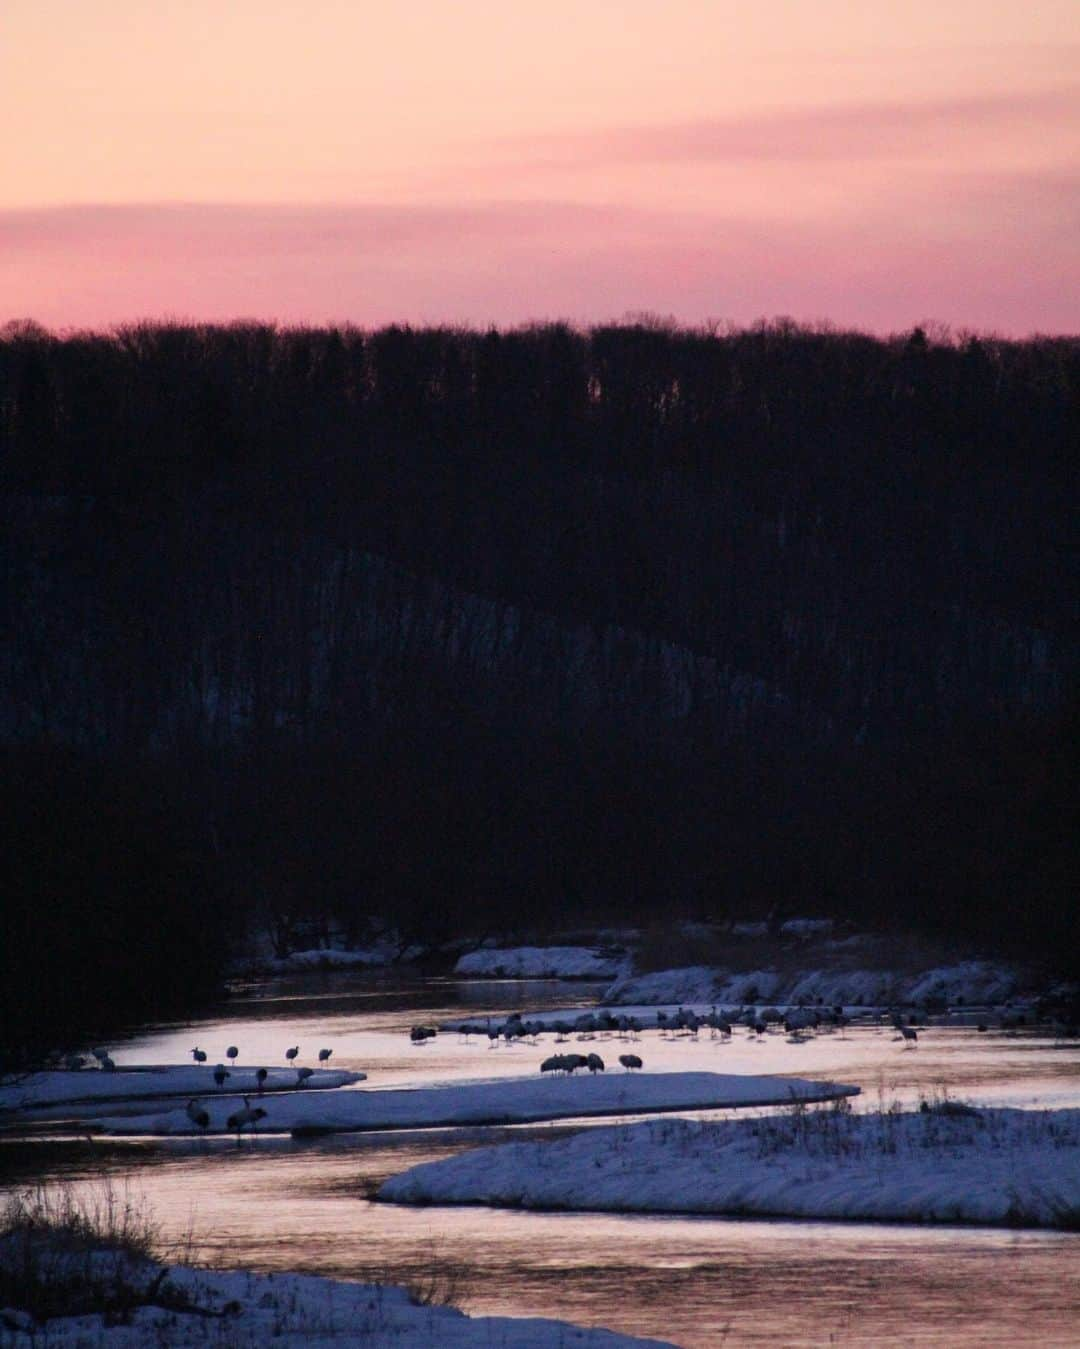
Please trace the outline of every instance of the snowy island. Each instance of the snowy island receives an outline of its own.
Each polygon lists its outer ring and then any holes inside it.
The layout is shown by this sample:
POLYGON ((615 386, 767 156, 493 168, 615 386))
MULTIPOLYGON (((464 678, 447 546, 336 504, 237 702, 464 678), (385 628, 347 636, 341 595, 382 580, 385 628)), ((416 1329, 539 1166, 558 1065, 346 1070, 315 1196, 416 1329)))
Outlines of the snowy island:
POLYGON ((233 1095, 225 1096, 208 1066, 195 1065, 156 1065, 118 1068, 111 1071, 50 1069, 0 1080, 0 1111, 41 1111, 72 1106, 98 1107, 108 1103, 133 1103, 210 1093, 223 1100, 236 1100, 238 1095, 287 1093, 300 1089, 333 1089, 353 1085, 366 1079, 366 1073, 333 1069, 231 1067, 223 1077, 233 1095))
POLYGON ((308 1087, 261 1097, 204 1091, 194 1113, 183 1099, 192 1070, 179 1067, 172 1070, 181 1084, 172 1099, 161 1099, 161 1074, 127 1072, 47 1075, 49 1083, 35 1087, 9 1088, 6 1103, 27 1118, 72 1118, 114 1135, 198 1135, 231 1131, 239 1112, 250 1105, 263 1113, 243 1126, 246 1132, 312 1134, 403 1128, 517 1123, 680 1110, 759 1106, 830 1100, 858 1093, 858 1087, 792 1077, 700 1072, 650 1073, 613 1072, 595 1075, 502 1077, 408 1088, 348 1090, 308 1087), (137 1088, 142 1077, 152 1089, 140 1102, 137 1088), (98 1097, 86 1090, 89 1083, 101 1084, 98 1097), (79 1078, 66 1086, 55 1080, 65 1076, 79 1078))
POLYGON ((379 1199, 402 1203, 481 1204, 505 1207, 645 1213, 681 1213, 1064 1227, 1080 1226, 1080 1110, 1044 1111, 977 1109, 943 1099, 914 1112, 892 1109, 854 1115, 844 1102, 813 1112, 799 1104, 780 1116, 705 1123, 674 1119, 590 1129, 558 1141, 513 1143, 474 1150, 442 1161, 420 1165, 383 1183, 379 1199))

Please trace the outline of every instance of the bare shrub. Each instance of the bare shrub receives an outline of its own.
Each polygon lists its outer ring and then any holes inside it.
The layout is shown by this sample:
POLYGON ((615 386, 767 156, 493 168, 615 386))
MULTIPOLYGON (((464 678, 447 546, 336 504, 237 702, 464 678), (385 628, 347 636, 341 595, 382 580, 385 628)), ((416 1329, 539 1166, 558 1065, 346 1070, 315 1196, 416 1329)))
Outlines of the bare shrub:
POLYGON ((152 1304, 172 1310, 193 1310, 189 1298, 168 1282, 168 1268, 159 1263, 167 1252, 158 1226, 144 1198, 105 1180, 89 1191, 65 1185, 39 1186, 12 1194, 0 1212, 0 1303, 27 1313, 40 1323, 57 1316, 100 1314, 107 1325, 127 1323, 136 1308, 152 1304))
POLYGON ((383 1285, 399 1285, 405 1288, 413 1304, 420 1306, 456 1306, 465 1293, 470 1268, 464 1262, 445 1258, 438 1242, 432 1238, 410 1265, 407 1277, 403 1278, 401 1269, 397 1266, 383 1270, 365 1270, 362 1274, 363 1280, 383 1285))

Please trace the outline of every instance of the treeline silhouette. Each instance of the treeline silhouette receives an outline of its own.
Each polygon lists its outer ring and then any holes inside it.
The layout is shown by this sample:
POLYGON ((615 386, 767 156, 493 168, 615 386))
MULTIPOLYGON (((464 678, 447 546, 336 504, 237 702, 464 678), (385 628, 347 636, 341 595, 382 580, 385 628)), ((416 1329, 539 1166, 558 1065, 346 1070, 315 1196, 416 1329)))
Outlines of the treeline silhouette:
MULTIPOLYGON (((50 949, 100 962, 155 947, 129 1003, 214 975, 229 938, 258 916, 283 948, 331 920, 358 937, 376 917, 421 940, 575 922, 800 910, 933 930, 1037 954, 1080 949, 1067 850, 1075 705, 1074 521, 1080 340, 928 337, 921 329, 892 340, 780 323, 727 332, 689 331, 650 321, 582 332, 556 325, 501 332, 149 325, 60 337, 21 323, 0 334, 0 432, 4 579, 0 725, 24 919, 50 913, 50 949), (161 920, 151 933, 139 925, 141 900, 161 920)), ((17 970, 2 997, 26 995, 17 970)))

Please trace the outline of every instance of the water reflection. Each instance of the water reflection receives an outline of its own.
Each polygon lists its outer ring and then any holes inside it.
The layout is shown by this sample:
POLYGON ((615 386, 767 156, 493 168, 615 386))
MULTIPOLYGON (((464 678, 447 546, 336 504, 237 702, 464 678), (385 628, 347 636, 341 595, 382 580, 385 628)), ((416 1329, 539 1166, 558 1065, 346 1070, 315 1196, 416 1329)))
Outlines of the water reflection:
POLYGON ((480 1313, 571 1315, 576 1321, 664 1337, 686 1346, 733 1344, 1073 1344, 1080 1302, 1075 1278, 1080 1242, 1076 1235, 859 1225, 499 1212, 482 1208, 410 1209, 371 1204, 364 1188, 407 1165, 474 1146, 484 1130, 442 1136, 417 1133, 297 1146, 288 1140, 262 1140, 255 1145, 93 1145, 91 1149, 51 1143, 3 1147, 7 1173, 65 1175, 89 1183, 104 1173, 141 1188, 174 1240, 194 1230, 203 1260, 218 1265, 244 1264, 269 1272, 296 1269, 348 1278, 380 1278, 408 1283, 440 1270, 457 1282, 463 1307, 480 1313))
MULTIPOLYGON (((552 1316, 666 1338, 684 1346, 867 1344, 949 1345, 1076 1344, 1080 1315, 1080 1235, 847 1224, 492 1211, 484 1208, 410 1209, 374 1204, 368 1198, 381 1179, 414 1164, 502 1138, 566 1133, 567 1125, 358 1134, 297 1144, 288 1138, 262 1138, 238 1147, 232 1139, 0 1142, 0 1175, 8 1186, 61 1175, 84 1185, 109 1175, 145 1193, 169 1235, 179 1240, 191 1228, 208 1263, 409 1282, 442 1270, 468 1311, 552 1316)), ((323 1042, 334 1047, 334 1066, 362 1068, 376 1087, 432 1078, 532 1073, 544 1049, 494 1050, 444 1035, 434 1046, 411 1051, 402 1033, 414 1019, 581 1003, 589 994, 582 986, 402 984, 338 976, 259 986, 196 1026, 158 1027, 115 1048, 119 1063, 180 1061, 191 1044, 239 1043, 248 1062, 299 1041, 313 1055, 323 1042)), ((929 1085, 982 1099, 1080 1104, 1080 1055, 1042 1038, 945 1029, 921 1036, 918 1051, 903 1051, 886 1031, 859 1031, 797 1047, 741 1040, 731 1045, 667 1043, 648 1035, 640 1051, 650 1067, 801 1073, 864 1082, 871 1105, 878 1091, 910 1096, 929 1085)))

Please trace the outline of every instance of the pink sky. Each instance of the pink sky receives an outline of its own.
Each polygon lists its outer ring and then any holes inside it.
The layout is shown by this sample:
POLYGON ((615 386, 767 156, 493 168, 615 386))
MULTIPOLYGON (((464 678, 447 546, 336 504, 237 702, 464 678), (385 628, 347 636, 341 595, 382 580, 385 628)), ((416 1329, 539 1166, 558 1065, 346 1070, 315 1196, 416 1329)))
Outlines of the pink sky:
POLYGON ((643 309, 693 322, 783 315, 893 331, 926 320, 1009 333, 1080 331, 1080 12, 1074 0, 905 0, 544 0, 413 0, 401 5, 336 0, 3 0, 0 28, 0 321, 27 316, 60 328, 164 316, 300 321, 513 323, 542 317, 598 322, 643 309))

